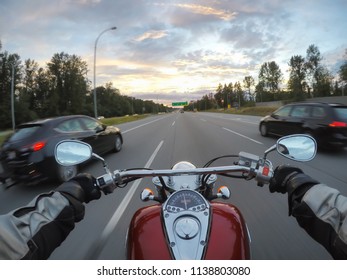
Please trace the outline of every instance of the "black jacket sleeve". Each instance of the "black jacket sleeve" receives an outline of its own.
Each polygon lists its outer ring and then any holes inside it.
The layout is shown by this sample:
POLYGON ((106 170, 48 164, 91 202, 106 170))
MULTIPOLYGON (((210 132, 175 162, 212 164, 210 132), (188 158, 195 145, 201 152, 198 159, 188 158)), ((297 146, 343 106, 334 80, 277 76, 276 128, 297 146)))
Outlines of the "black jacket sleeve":
POLYGON ((329 187, 323 184, 317 184, 315 185, 303 186, 299 187, 289 194, 289 211, 297 220, 301 227, 305 229, 308 234, 327 249, 334 259, 347 259, 347 197, 341 195, 338 190, 329 187))
POLYGON ((15 210, 5 215, 0 215, 0 259, 47 259, 50 255, 66 238, 73 229, 76 222, 80 221, 84 216, 84 205, 73 197, 59 192, 51 192, 51 193, 39 195, 26 206, 15 210))

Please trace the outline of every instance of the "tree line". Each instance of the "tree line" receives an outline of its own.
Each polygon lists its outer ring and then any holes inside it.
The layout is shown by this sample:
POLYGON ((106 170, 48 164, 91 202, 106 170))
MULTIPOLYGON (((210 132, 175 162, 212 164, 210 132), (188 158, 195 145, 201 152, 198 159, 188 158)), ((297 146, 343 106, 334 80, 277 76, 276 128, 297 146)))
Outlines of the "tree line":
MULTIPOLYGON (((0 129, 11 128, 11 86, 14 85, 14 97, 15 119, 17 124, 36 119, 63 115, 76 114, 94 115, 94 108, 93 93, 90 82, 87 77, 88 64, 76 55, 70 55, 63 52, 54 54, 45 67, 41 67, 34 60, 28 59, 22 62, 18 54, 11 54, 3 50, 0 41, 0 129)), ((292 56, 289 61, 289 80, 284 84, 282 71, 275 61, 266 62, 261 65, 256 83, 254 77, 247 76, 240 82, 218 85, 216 91, 203 96, 200 100, 191 103, 185 109, 192 110, 208 110, 214 108, 224 108, 254 105, 255 102, 286 100, 297 101, 312 97, 342 95, 346 86, 347 78, 347 49, 345 59, 339 70, 339 78, 334 77, 322 63, 322 57, 317 46, 311 44, 306 51, 306 57, 299 55, 292 56)), ((110 117, 134 114, 166 112, 171 109, 161 104, 157 104, 152 101, 146 101, 132 97, 123 95, 110 82, 103 86, 96 87, 98 110, 98 115, 106 117, 110 117)))
POLYGON ((334 77, 322 63, 323 58, 318 47, 314 45, 310 45, 306 52, 306 57, 299 55, 295 55, 291 57, 288 63, 289 69, 289 79, 284 83, 283 74, 278 64, 274 61, 266 62, 261 65, 258 75, 258 80, 256 84, 254 77, 250 76, 244 77, 243 81, 221 85, 223 84, 219 84, 215 92, 205 95, 199 100, 190 103, 185 110, 206 110, 218 108, 224 108, 246 106, 254 106, 255 102, 263 102, 284 100, 287 101, 302 101, 308 98, 331 96, 340 96, 346 94, 347 76, 347 49, 345 55, 344 60, 338 71, 338 77, 334 77))
MULTIPOLYGON (((88 64, 76 55, 70 55, 63 52, 54 54, 45 67, 40 67, 38 63, 33 60, 28 59, 22 62, 18 54, 11 54, 3 50, 0 41, 0 130, 12 127, 11 112, 11 94, 12 90, 11 86, 14 85, 14 97, 15 119, 16 124, 42 118, 65 115, 76 114, 82 114, 94 116, 94 110, 93 91, 91 88, 91 83, 87 78, 88 64)), ((96 88, 98 115, 106 117, 125 116, 123 115, 165 112, 170 109, 162 104, 157 104, 152 101, 146 101, 128 96, 122 95, 118 89, 113 87, 112 83, 108 83, 104 86, 100 86, 96 88)))

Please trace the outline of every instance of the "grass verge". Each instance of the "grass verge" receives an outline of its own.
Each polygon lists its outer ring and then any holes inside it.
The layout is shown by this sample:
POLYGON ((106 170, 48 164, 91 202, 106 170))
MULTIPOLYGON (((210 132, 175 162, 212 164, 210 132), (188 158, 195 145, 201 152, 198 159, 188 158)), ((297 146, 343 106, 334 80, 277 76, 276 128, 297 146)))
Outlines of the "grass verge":
POLYGON ((6 138, 9 137, 10 134, 12 134, 12 129, 11 131, 7 131, 1 132, 0 137, 0 146, 6 138))
POLYGON ((143 114, 145 115, 136 115, 117 117, 109 118, 105 118, 100 120, 103 124, 108 125, 117 125, 123 123, 130 122, 138 120, 145 118, 149 116, 148 114, 143 114))
POLYGON ((277 109, 279 108, 277 107, 241 107, 240 109, 232 108, 224 110, 223 109, 217 110, 213 110, 208 112, 214 112, 231 114, 246 115, 261 116, 265 116, 270 114, 277 109))

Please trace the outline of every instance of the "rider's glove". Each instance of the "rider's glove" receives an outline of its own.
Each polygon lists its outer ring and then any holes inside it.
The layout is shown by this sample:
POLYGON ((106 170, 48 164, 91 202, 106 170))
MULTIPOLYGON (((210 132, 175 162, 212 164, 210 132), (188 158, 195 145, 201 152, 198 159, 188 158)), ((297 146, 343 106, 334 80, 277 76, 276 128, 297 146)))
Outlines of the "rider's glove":
POLYGON ((284 193, 288 192, 290 194, 298 187, 303 185, 310 184, 316 184, 320 182, 318 182, 307 175, 303 173, 301 169, 287 165, 280 165, 275 169, 273 178, 270 181, 269 189, 271 193, 275 192, 284 193))
POLYGON ((79 201, 87 203, 93 200, 100 199, 101 193, 97 186, 95 178, 89 174, 80 174, 59 186, 56 190, 64 194, 70 195, 79 201))

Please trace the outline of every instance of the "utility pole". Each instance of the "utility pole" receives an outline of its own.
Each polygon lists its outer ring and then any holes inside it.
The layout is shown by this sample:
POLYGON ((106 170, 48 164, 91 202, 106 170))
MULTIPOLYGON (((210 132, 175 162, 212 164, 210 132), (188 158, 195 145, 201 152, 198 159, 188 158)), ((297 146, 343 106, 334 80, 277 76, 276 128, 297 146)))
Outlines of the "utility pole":
POLYGON ((96 57, 97 45, 98 41, 101 36, 101 35, 110 30, 115 30, 118 28, 116 27, 111 27, 101 32, 98 36, 95 41, 94 50, 94 73, 93 78, 94 88, 93 92, 94 106, 94 114, 96 119, 98 116, 97 109, 97 105, 96 88, 96 57))
POLYGON ((12 71, 11 88, 11 106, 12 122, 12 129, 15 130, 15 120, 14 103, 14 78, 15 74, 14 63, 12 65, 12 71))

